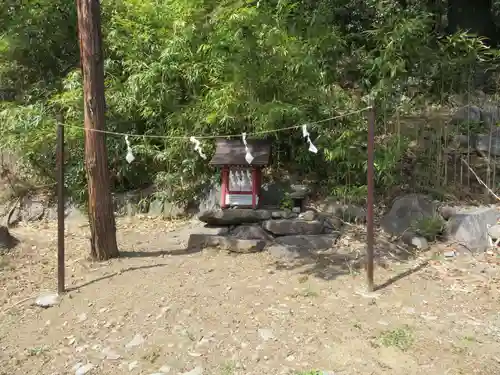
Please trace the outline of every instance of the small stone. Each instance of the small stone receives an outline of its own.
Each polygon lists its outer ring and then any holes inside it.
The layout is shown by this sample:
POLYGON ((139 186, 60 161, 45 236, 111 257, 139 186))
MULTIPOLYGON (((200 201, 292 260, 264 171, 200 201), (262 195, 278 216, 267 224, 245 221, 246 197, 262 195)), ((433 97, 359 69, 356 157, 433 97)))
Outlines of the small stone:
POLYGON ((112 350, 110 349, 112 348, 107 347, 102 350, 102 354, 104 355, 106 359, 111 360, 117 360, 121 358, 121 356, 117 353, 112 350))
POLYGON ((410 314, 409 315, 415 314, 415 309, 411 307, 406 307, 402 309, 402 312, 406 314, 410 314))
POLYGON ((139 346, 143 344, 145 340, 144 339, 140 334, 136 334, 132 340, 127 344, 126 343, 126 348, 131 348, 139 346))
POLYGON ((87 315, 85 313, 81 313, 78 317, 78 320, 80 323, 85 321, 86 319, 87 321, 87 315))
POLYGON ((84 375, 90 372, 94 367, 94 365, 90 363, 87 364, 80 367, 75 371, 75 375, 84 375))
POLYGON ((131 371, 138 367, 138 361, 132 361, 134 362, 130 362, 128 365, 129 372, 130 371, 131 371))
POLYGON ((416 236, 418 237, 413 237, 411 240, 411 245, 415 247, 420 250, 427 250, 429 247, 428 241, 423 237, 416 236))
POLYGON ((165 373, 166 374, 170 372, 171 371, 171 367, 167 365, 162 366, 159 370, 161 373, 165 373))
POLYGON ((202 375, 203 373, 203 368, 200 366, 198 366, 193 369, 187 372, 180 374, 183 375, 202 375))
POLYGON ((272 330, 270 329, 259 329, 258 332, 262 340, 267 341, 274 339, 275 337, 272 330))
POLYGON ((35 304, 43 308, 48 308, 56 305, 59 304, 59 298, 58 294, 54 293, 47 293, 49 294, 44 294, 39 296, 35 301, 35 304))

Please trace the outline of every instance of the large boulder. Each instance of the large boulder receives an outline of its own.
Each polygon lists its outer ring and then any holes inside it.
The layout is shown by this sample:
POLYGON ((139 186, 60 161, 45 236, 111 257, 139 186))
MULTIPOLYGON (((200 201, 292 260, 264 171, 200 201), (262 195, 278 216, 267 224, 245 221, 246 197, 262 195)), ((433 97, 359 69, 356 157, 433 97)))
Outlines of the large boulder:
POLYGON ((471 251, 484 251, 489 247, 488 226, 495 226, 499 217, 499 213, 497 209, 493 207, 474 207, 472 208, 464 208, 458 209, 456 213, 451 217, 447 224, 447 234, 449 239, 464 245, 471 251))
POLYGON ((384 231, 392 235, 401 235, 410 228, 417 222, 423 219, 435 217, 437 210, 437 208, 430 198, 424 195, 414 194, 410 194, 397 198, 394 202, 389 212, 385 214, 381 221, 381 225, 384 231))
POLYGON ((453 115, 452 119, 452 123, 456 124, 469 123, 477 123, 481 122, 482 118, 482 112, 480 108, 476 106, 471 105, 462 107, 453 115))
POLYGON ((475 136, 475 148, 477 151, 489 154, 496 156, 500 156, 500 129, 495 127, 490 134, 480 134, 475 136))
POLYGON ((293 220, 282 219, 284 220, 268 220, 263 223, 263 228, 269 232, 273 234, 278 236, 297 235, 314 235, 321 234, 323 230, 323 223, 319 221, 293 220))
POLYGON ((249 253, 260 252, 265 248, 267 243, 265 240, 251 239, 240 239, 232 237, 223 236, 206 234, 191 234, 188 241, 188 249, 195 250, 201 250, 205 248, 218 248, 232 252, 239 253, 249 253))
POLYGON ((271 212, 266 210, 240 209, 228 209, 224 210, 211 210, 201 213, 198 217, 199 220, 210 225, 237 225, 242 224, 255 223, 267 220, 271 218, 271 212))

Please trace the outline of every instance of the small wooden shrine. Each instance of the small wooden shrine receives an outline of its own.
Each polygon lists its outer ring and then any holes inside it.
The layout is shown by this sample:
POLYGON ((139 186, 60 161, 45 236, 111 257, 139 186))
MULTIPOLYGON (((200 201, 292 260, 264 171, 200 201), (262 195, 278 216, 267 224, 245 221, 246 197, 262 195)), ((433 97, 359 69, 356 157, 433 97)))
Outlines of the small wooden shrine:
POLYGON ((262 179, 262 169, 269 164, 271 149, 271 142, 264 140, 248 140, 247 145, 248 151, 253 158, 249 164, 246 159, 247 151, 244 144, 241 140, 218 140, 216 144, 216 150, 210 164, 221 168, 221 208, 235 207, 250 208, 256 209, 259 204, 262 179))

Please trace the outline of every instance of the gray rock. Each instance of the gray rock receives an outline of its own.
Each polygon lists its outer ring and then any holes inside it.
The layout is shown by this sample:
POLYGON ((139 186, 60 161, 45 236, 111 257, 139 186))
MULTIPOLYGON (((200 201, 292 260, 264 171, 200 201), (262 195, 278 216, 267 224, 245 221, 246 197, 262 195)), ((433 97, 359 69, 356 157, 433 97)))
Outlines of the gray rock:
POLYGON ((284 220, 268 220, 263 223, 263 228, 269 232, 279 236, 284 235, 297 235, 301 234, 308 235, 313 235, 322 233, 323 227, 323 223, 319 221, 291 220, 282 219, 284 220))
POLYGON ((497 224, 487 228, 488 234, 491 238, 495 240, 500 239, 500 225, 498 224, 497 224))
POLYGON ((298 218, 306 221, 314 221, 316 217, 316 213, 314 211, 310 210, 309 210, 305 212, 300 214, 298 218))
POLYGON ((423 237, 418 236, 414 236, 413 238, 412 236, 410 243, 408 244, 420 250, 427 250, 429 247, 428 241, 423 237))
POLYGON ((497 125, 500 119, 500 106, 491 104, 487 104, 482 106, 480 120, 488 127, 497 125))
POLYGON ((57 293, 45 293, 36 298, 35 303, 38 306, 45 308, 51 307, 59 304, 60 301, 59 296, 57 293))
POLYGON ((203 234, 191 234, 188 241, 188 249, 200 249, 216 247, 232 252, 239 253, 247 253, 260 252, 265 248, 267 243, 265 240, 251 239, 239 239, 231 237, 203 234))
POLYGON ((22 208, 22 212, 21 214, 24 221, 31 222, 37 221, 43 218, 45 210, 44 205, 40 202, 33 200, 30 198, 24 198, 21 206, 22 208))
POLYGON ((227 209, 223 210, 214 210, 203 212, 197 217, 201 221, 211 225, 233 225, 255 223, 267 220, 271 218, 271 212, 266 210, 240 209, 227 209))
POLYGON ((240 239, 251 239, 255 240, 255 239, 268 241, 272 241, 273 239, 263 228, 258 225, 242 225, 236 227, 230 231, 230 235, 235 238, 240 239))
POLYGON ((327 232, 337 231, 341 229, 343 225, 343 223, 341 219, 337 217, 336 217, 319 216, 318 219, 323 221, 324 231, 327 232))
POLYGON ((136 334, 132 340, 125 345, 126 348, 128 349, 140 346, 145 342, 145 340, 143 336, 139 334, 136 334))
POLYGON ((441 215, 444 220, 449 220, 452 216, 456 214, 456 208, 448 206, 443 206, 439 208, 439 214, 441 215))
POLYGON ((485 251, 489 246, 488 229, 488 225, 492 226, 496 225, 499 214, 496 208, 492 207, 475 207, 471 208, 466 208, 458 209, 456 214, 448 221, 446 231, 448 238, 466 246, 473 251, 485 251))
POLYGON ((89 363, 86 364, 81 366, 76 369, 75 374, 76 375, 85 375, 89 373, 90 373, 91 370, 93 370, 94 366, 93 364, 89 363))
POLYGON ((341 219, 347 222, 352 223, 357 223, 361 224, 366 222, 366 211, 365 209, 358 206, 352 205, 347 205, 343 207, 343 209, 341 219))
POLYGON ((355 205, 349 204, 345 204, 339 203, 335 197, 329 197, 324 200, 318 206, 320 212, 326 215, 339 218, 344 221, 351 223, 362 223, 366 222, 366 210, 363 208, 355 205))
POLYGON ((219 235, 224 235, 228 234, 230 230, 230 226, 216 226, 206 225, 203 227, 198 229, 202 234, 219 235))
POLYGON ((161 374, 162 373, 166 374, 170 372, 171 371, 171 367, 167 365, 162 366, 159 370, 161 374))
POLYGON ((273 211, 271 215, 273 219, 289 219, 298 217, 298 215, 291 210, 289 209, 284 209, 286 210, 274 211, 273 211))
POLYGON ((20 207, 15 207, 12 212, 11 216, 8 218, 8 222, 7 224, 8 226, 12 226, 18 224, 22 219, 22 212, 20 207))
POLYGON ((110 348, 108 347, 107 347, 102 350, 102 353, 105 359, 110 360, 117 360, 121 358, 121 356, 110 348))
POLYGON ((436 211, 436 207, 432 200, 426 196, 417 194, 412 194, 400 197, 395 200, 389 212, 385 214, 381 221, 381 225, 384 231, 392 235, 400 235, 409 229, 417 221, 426 218, 430 218, 434 216, 436 211))
POLYGON ((487 154, 490 154, 496 156, 500 156, 500 129, 496 128, 489 134, 480 134, 475 136, 475 149, 480 152, 487 154))
POLYGON ((195 206, 194 214, 220 209, 221 191, 221 187, 219 182, 208 187, 201 195, 201 196, 196 203, 195 206))
POLYGON ((456 124, 469 122, 472 123, 479 123, 481 120, 481 109, 476 106, 471 105, 460 108, 452 117, 452 122, 456 124))
POLYGON ((451 251, 447 251, 443 253, 444 257, 447 258, 452 258, 456 256, 456 252, 453 250, 451 251))
POLYGON ((270 329, 259 329, 258 332, 259 335, 262 340, 265 341, 273 340, 275 337, 273 331, 270 329))
POLYGON ((187 213, 186 212, 185 208, 181 206, 171 202, 165 201, 163 204, 163 217, 166 218, 178 218, 183 216, 187 213))
POLYGON ((163 214, 164 207, 164 203, 163 199, 159 198, 155 199, 153 199, 150 203, 149 208, 148 215, 153 216, 162 216, 163 214))
POLYGON ((228 237, 222 237, 222 238, 218 246, 223 249, 231 252, 247 254, 245 253, 253 253, 263 251, 267 244, 267 241, 263 240, 245 239, 239 239, 228 237))
POLYGON ((343 213, 343 204, 339 203, 336 197, 328 197, 318 204, 319 211, 322 213, 327 215, 341 217, 343 213))

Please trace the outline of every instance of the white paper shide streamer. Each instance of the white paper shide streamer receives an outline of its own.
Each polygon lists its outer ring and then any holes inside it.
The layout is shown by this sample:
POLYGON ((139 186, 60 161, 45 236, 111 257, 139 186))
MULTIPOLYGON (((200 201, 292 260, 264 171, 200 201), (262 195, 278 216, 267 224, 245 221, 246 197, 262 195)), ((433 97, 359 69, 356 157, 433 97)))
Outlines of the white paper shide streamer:
POLYGON ((302 132, 304 139, 305 137, 307 141, 309 145, 309 146, 308 150, 313 153, 317 153, 318 151, 319 150, 315 147, 310 138, 310 134, 307 129, 307 125, 304 124, 302 127, 302 132))
POLYGON ((250 152, 248 146, 246 138, 247 137, 247 133, 245 132, 243 133, 242 134, 242 138, 245 148, 246 153, 245 158, 248 164, 251 164, 254 159, 254 158, 250 152))
POLYGON ((133 162, 135 160, 130 143, 128 136, 127 134, 125 137, 125 141, 127 148, 126 160, 129 164, 133 162))
POLYGON ((207 159, 207 157, 203 152, 202 148, 201 147, 201 142, 198 140, 193 136, 190 137, 190 143, 191 141, 194 145, 194 150, 199 154, 201 158, 206 159, 207 159))

